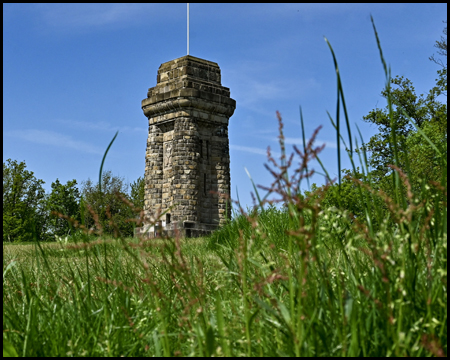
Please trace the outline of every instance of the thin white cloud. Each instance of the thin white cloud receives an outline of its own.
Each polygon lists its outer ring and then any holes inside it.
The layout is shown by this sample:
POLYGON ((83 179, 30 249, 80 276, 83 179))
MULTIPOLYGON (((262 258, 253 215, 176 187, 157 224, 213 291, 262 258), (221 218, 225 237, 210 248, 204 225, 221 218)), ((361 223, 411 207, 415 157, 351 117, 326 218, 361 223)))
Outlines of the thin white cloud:
MULTIPOLYGON (((150 20, 158 21, 168 14, 172 17, 177 16, 186 16, 185 4, 123 3, 53 3, 49 4, 36 4, 30 5, 31 10, 39 15, 46 26, 55 27, 62 29, 82 29, 112 25, 122 24, 130 25, 150 20)), ((313 4, 260 4, 255 6, 251 4, 229 4, 225 5, 211 4, 197 4, 191 11, 195 12, 198 21, 206 17, 219 19, 226 22, 235 21, 240 18, 247 18, 250 11, 255 21, 273 21, 273 19, 288 19, 294 17, 303 22, 316 21, 319 15, 333 16, 354 14, 366 16, 375 7, 379 9, 386 9, 386 4, 335 4, 313 4)))
MULTIPOLYGON (((255 147, 251 147, 236 145, 230 144, 230 149, 238 151, 247 152, 257 154, 259 155, 263 155, 267 157, 267 149, 263 149, 255 147)), ((280 152, 274 151, 271 148, 271 152, 272 156, 278 157, 281 155, 280 152)))
POLYGON ((155 15, 155 4, 135 3, 121 3, 105 4, 97 3, 83 4, 36 4, 36 9, 40 14, 46 26, 71 29, 78 28, 82 28, 101 27, 107 25, 126 24, 130 24, 147 19, 149 15, 155 15))
POLYGON ((120 127, 114 126, 104 121, 96 122, 92 122, 62 119, 58 119, 54 121, 56 121, 72 128, 78 129, 100 131, 105 132, 105 131, 109 132, 113 132, 117 131, 122 132, 139 132, 146 131, 146 127, 134 127, 124 126, 120 127))
MULTIPOLYGON (((316 139, 313 145, 315 147, 320 146, 324 143, 326 148, 331 148, 336 149, 337 147, 336 142, 330 141, 325 141, 320 139, 316 139)), ((303 139, 301 138, 286 137, 285 140, 285 144, 290 144, 299 146, 303 144, 303 139)), ((306 138, 306 142, 310 141, 306 138)), ((276 139, 272 139, 278 141, 277 137, 276 139)))
POLYGON ((277 132, 279 130, 275 128, 271 128, 269 129, 254 129, 254 134, 273 134, 277 132))
POLYGON ((238 3, 228 3, 226 6, 217 4, 203 4, 191 4, 191 12, 195 12, 200 18, 207 17, 212 17, 221 21, 229 21, 244 18, 249 22, 248 15, 250 12, 252 20, 257 19, 265 22, 270 21, 271 23, 275 19, 283 21, 294 17, 299 21, 303 20, 316 21, 319 16, 335 16, 343 14, 347 15, 353 13, 366 15, 375 5, 382 9, 386 8, 386 4, 358 4, 350 3, 346 4, 340 3, 307 3, 303 4, 293 3, 268 3, 264 4, 238 3), (213 11, 219 7, 220 5, 220 11, 213 11))
MULTIPOLYGON (((285 145, 295 145, 301 150, 303 146, 303 139, 300 137, 285 137, 284 140, 285 145)), ((319 139, 316 138, 313 144, 314 147, 322 146, 324 143, 326 149, 337 149, 337 147, 336 142, 332 141, 328 141, 319 139)), ((279 143, 279 138, 277 137, 272 137, 261 135, 260 138, 266 139, 274 142, 279 143)), ((308 142, 310 138, 305 138, 306 142, 308 142)))
POLYGON ((314 77, 306 77, 302 79, 294 78, 267 78, 267 74, 279 71, 277 64, 269 62, 255 61, 243 61, 226 70, 227 74, 227 82, 232 90, 232 97, 239 100, 238 106, 245 108, 262 115, 267 115, 267 110, 265 104, 271 101, 298 99, 303 95, 316 90, 320 89, 320 84, 314 77))
POLYGON ((46 130, 29 129, 27 130, 15 130, 6 132, 5 135, 34 143, 53 146, 58 147, 74 149, 78 151, 95 154, 103 154, 105 150, 85 142, 73 139, 69 136, 52 131, 46 130))

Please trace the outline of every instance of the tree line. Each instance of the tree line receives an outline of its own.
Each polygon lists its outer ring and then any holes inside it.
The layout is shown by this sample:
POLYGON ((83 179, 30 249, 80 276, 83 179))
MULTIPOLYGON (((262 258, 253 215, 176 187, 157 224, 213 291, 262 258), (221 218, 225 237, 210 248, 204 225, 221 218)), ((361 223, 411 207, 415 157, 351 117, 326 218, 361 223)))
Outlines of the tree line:
POLYGON ((113 175, 111 171, 107 171, 102 174, 101 187, 90 179, 82 182, 80 188, 75 178, 62 185, 58 178, 51 185, 51 193, 46 193, 43 187, 44 181, 35 177, 33 172, 26 169, 26 163, 8 159, 3 164, 3 242, 20 242, 37 240, 44 241, 50 241, 58 237, 73 235, 76 230, 73 226, 74 221, 83 224, 87 229, 101 226, 104 234, 113 235, 115 231, 119 231, 122 236, 133 236, 133 222, 126 221, 136 217, 136 213, 124 200, 130 201, 137 208, 143 209, 144 199, 144 178, 140 177, 130 184, 126 183, 123 178, 113 175), (111 225, 111 219, 116 227, 111 225))

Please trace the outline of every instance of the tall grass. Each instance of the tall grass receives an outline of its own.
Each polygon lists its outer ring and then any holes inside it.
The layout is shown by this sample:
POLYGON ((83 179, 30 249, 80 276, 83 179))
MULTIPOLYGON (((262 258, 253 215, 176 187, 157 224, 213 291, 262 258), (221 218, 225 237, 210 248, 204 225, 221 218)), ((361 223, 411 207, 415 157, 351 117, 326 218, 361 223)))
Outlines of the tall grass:
MULTIPOLYGON (((320 147, 314 147, 315 132, 308 143, 288 157, 285 152, 282 119, 278 113, 282 159, 268 158, 274 181, 269 187, 260 187, 285 206, 266 206, 268 197, 257 196, 258 206, 248 213, 243 212, 208 239, 163 238, 154 240, 89 238, 87 234, 71 244, 64 244, 3 247, 3 327, 4 353, 25 356, 433 356, 445 356, 447 352, 447 206, 446 158, 442 160, 442 183, 424 186, 419 195, 403 189, 410 189, 408 177, 394 163, 392 175, 396 191, 394 200, 382 193, 371 190, 369 173, 365 172, 364 182, 355 180, 362 201, 365 205, 365 217, 355 218, 346 210, 320 207, 321 194, 301 195, 301 183, 312 175, 309 164, 313 158, 320 161, 320 147), (389 215, 378 207, 380 197, 389 215)), ((338 96, 336 118, 331 120, 336 127, 338 139, 344 139, 341 133, 340 106, 346 109, 336 57, 332 51, 337 76, 338 96)), ((349 145, 352 136, 346 111, 344 111, 349 145)), ((362 168, 367 169, 367 157, 365 153, 360 158, 362 168)), ((391 80, 386 66, 386 85, 391 80)))

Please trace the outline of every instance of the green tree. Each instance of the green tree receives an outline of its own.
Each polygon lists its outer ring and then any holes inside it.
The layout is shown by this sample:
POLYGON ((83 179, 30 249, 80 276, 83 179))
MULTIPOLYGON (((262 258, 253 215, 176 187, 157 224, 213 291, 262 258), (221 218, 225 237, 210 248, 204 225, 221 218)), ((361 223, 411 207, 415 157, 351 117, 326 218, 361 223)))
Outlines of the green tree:
POLYGON ((15 160, 8 159, 3 164, 3 241, 13 242, 32 241, 35 237, 40 240, 45 240, 47 237, 47 218, 45 210, 45 192, 42 186, 44 181, 36 178, 33 172, 26 170, 26 165, 24 161, 19 163, 15 160))
POLYGON ((145 181, 144 177, 139 177, 135 182, 131 183, 131 200, 136 207, 143 209, 144 205, 145 183, 145 181))
MULTIPOLYGON (((434 53, 429 59, 442 67, 438 72, 437 86, 438 90, 446 96, 447 94, 447 25, 443 31, 445 36, 441 36, 441 40, 436 41, 435 46, 438 50, 439 55, 444 58, 445 62, 440 58, 436 58, 434 53)), ((447 21, 443 21, 443 23, 447 24, 447 21)))
MULTIPOLYGON (((391 97, 395 105, 393 111, 393 120, 399 147, 399 157, 400 167, 406 170, 406 161, 408 153, 407 145, 406 141, 409 136, 418 132, 408 119, 408 117, 412 118, 419 128, 423 129, 425 126, 432 127, 439 133, 441 138, 446 136, 447 126, 447 106, 437 100, 437 95, 433 88, 427 96, 421 95, 417 95, 411 81, 403 77, 398 76, 390 81, 397 88, 391 89, 391 97)), ((374 109, 368 115, 363 117, 364 121, 372 123, 378 126, 379 133, 373 136, 366 145, 371 154, 369 162, 373 169, 372 175, 376 181, 380 181, 391 171, 388 165, 395 163, 393 150, 389 143, 391 135, 391 123, 389 115, 389 110, 387 107, 383 109, 374 109)), ((385 98, 388 94, 386 89, 381 93, 385 98)))
POLYGON ((94 183, 89 179, 82 183, 82 198, 80 211, 83 215, 84 224, 89 228, 98 227, 95 220, 94 216, 91 211, 98 216, 98 223, 106 234, 114 235, 116 228, 122 236, 133 236, 133 223, 127 221, 135 216, 132 210, 120 197, 123 197, 129 200, 128 191, 128 187, 123 178, 113 175, 111 171, 107 171, 102 174, 101 192, 98 183, 94 183), (114 226, 110 223, 113 222, 114 226))
MULTIPOLYGON (((395 164, 394 151, 392 144, 392 125, 394 125, 398 148, 398 165, 406 173, 416 189, 425 182, 441 180, 442 169, 442 162, 437 157, 436 151, 410 121, 412 119, 420 130, 427 135, 435 147, 439 148, 442 154, 446 154, 447 130, 447 104, 440 101, 440 95, 446 95, 447 87, 447 66, 446 61, 438 60, 434 56, 429 59, 443 67, 437 73, 436 85, 425 94, 417 95, 412 82, 402 76, 397 76, 391 80, 391 88, 382 90, 382 96, 386 98, 389 90, 393 105, 392 124, 388 106, 382 109, 378 108, 370 111, 368 115, 363 117, 364 121, 375 124, 380 132, 373 136, 365 146, 370 153, 369 164, 372 168, 371 174, 374 182, 390 194, 392 182, 385 176, 393 170, 387 165, 395 164)), ((437 41, 435 46, 439 49, 439 55, 446 55, 446 37, 441 37, 441 41, 437 41)), ((443 32, 446 36, 446 27, 443 32)))
POLYGON ((49 214, 49 230, 54 235, 61 236, 69 234, 71 230, 71 226, 68 221, 55 215, 52 215, 51 212, 57 212, 78 221, 80 220, 80 193, 78 188, 76 187, 77 183, 75 179, 67 182, 66 185, 61 184, 58 179, 51 185, 52 190, 46 201, 46 209, 49 214))

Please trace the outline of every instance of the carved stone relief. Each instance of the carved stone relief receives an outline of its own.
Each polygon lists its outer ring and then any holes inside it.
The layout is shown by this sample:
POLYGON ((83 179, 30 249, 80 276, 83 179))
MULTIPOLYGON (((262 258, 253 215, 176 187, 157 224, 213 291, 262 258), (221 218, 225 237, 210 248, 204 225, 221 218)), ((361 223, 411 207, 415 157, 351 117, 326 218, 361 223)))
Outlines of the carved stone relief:
POLYGON ((164 164, 164 168, 170 167, 172 164, 172 153, 173 141, 168 141, 164 143, 163 154, 163 158, 164 158, 163 162, 164 164))

